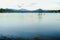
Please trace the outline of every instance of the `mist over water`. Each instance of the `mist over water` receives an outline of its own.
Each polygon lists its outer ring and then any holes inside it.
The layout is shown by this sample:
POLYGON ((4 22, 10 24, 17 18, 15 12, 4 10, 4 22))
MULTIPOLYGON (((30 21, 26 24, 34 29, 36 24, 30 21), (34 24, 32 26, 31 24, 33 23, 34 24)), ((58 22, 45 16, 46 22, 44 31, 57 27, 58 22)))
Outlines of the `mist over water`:
POLYGON ((53 35, 55 33, 60 33, 60 13, 39 13, 41 14, 37 13, 0 13, 0 34, 7 35, 12 35, 23 36, 27 36, 31 35, 29 36, 38 34, 47 35, 53 35))

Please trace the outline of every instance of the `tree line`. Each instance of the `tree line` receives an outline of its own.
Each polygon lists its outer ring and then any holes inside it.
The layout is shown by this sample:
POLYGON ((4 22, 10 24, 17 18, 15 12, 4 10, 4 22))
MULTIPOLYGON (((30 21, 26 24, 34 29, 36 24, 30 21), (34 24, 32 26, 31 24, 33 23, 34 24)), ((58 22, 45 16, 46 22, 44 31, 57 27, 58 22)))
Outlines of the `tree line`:
POLYGON ((45 13, 56 13, 60 12, 60 10, 44 10, 40 9, 31 11, 27 10, 29 11, 23 11, 11 9, 6 9, 0 8, 0 13, 9 12, 33 12, 31 13, 36 12, 34 13, 38 12, 36 13, 42 13, 40 12, 45 13))

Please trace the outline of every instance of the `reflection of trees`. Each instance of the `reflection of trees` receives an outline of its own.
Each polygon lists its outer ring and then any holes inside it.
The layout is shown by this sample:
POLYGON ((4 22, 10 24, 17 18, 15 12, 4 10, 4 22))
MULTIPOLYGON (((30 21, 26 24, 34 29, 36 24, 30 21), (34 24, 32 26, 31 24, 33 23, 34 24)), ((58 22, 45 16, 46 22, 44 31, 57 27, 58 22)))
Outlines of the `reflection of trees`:
POLYGON ((46 13, 38 13, 38 17, 39 21, 42 20, 42 19, 45 14, 46 13))
POLYGON ((41 21, 42 17, 42 13, 38 13, 38 19, 40 19, 41 21))

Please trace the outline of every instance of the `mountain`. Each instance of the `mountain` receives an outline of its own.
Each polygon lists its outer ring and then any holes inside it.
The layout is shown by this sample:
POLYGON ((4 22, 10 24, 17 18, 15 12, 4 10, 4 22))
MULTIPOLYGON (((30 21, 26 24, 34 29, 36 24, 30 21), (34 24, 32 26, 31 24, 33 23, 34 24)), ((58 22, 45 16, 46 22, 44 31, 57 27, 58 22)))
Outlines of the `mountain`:
POLYGON ((26 13, 26 12, 29 13, 27 12, 32 13, 42 13, 40 12, 47 13, 55 13, 60 12, 60 10, 44 10, 40 9, 32 10, 22 9, 18 10, 14 9, 6 9, 0 8, 0 13, 7 12, 15 12, 19 13, 17 12, 26 13))
POLYGON ((43 12, 43 10, 41 9, 37 9, 35 10, 31 11, 33 12, 43 12))
POLYGON ((18 11, 30 11, 26 9, 25 9, 21 9, 18 11))

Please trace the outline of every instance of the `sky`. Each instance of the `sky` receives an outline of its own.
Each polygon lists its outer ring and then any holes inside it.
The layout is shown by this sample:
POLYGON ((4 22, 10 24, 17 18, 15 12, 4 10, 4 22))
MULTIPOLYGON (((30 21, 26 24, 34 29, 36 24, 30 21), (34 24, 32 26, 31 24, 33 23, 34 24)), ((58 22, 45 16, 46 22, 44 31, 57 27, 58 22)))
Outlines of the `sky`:
POLYGON ((51 10, 55 9, 56 10, 60 9, 60 5, 58 4, 60 4, 60 0, 0 0, 0 8, 5 8, 18 9, 26 9, 31 10, 40 9, 38 8, 45 10, 51 10))

